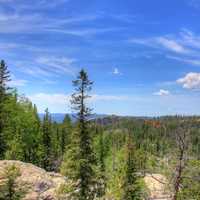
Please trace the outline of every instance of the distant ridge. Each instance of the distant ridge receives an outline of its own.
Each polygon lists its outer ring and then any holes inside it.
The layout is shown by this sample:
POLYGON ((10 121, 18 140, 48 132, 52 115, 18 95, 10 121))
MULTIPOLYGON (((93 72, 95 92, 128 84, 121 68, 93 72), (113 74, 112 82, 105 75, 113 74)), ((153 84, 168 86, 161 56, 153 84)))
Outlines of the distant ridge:
MULTIPOLYGON (((76 118, 74 114, 69 113, 63 114, 65 113, 51 113, 51 116, 53 121, 58 123, 62 123, 66 114, 70 116, 71 119, 74 123, 76 120, 76 118)), ((101 114, 92 114, 90 117, 90 119, 95 119, 107 117, 109 115, 101 114)), ((40 113, 39 116, 42 121, 43 119, 45 114, 44 113, 40 113)))

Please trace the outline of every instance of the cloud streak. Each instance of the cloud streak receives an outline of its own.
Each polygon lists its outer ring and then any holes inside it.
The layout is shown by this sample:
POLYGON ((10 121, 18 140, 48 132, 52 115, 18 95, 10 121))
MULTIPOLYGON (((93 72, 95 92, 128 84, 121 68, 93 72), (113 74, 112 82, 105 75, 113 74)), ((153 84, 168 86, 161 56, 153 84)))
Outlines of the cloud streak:
POLYGON ((58 17, 52 18, 43 14, 21 14, 20 12, 16 12, 12 14, 6 12, 2 12, 0 15, 0 33, 17 34, 21 33, 26 34, 38 34, 43 33, 45 34, 50 33, 54 33, 72 35, 81 37, 85 36, 89 36, 97 34, 102 34, 108 32, 117 31, 123 29, 119 27, 99 27, 101 28, 96 27, 78 28, 74 28, 73 25, 76 24, 83 22, 96 21, 94 20, 102 18, 102 16, 98 14, 83 15, 68 17, 67 16, 63 18, 58 17))
POLYGON ((54 73, 59 74, 63 74, 63 73, 75 76, 75 67, 72 67, 72 64, 77 60, 73 59, 64 57, 53 57, 47 56, 49 57, 40 57, 35 60, 36 63, 42 66, 44 66, 48 67, 48 71, 54 73))
POLYGON ((200 35, 198 35, 191 31, 187 29, 182 29, 178 34, 174 35, 168 35, 156 37, 148 38, 133 38, 129 40, 130 43, 147 46, 151 48, 158 49, 159 49, 166 53, 165 56, 167 58, 179 61, 180 62, 185 63, 196 66, 200 66, 200 35))
POLYGON ((185 47, 179 42, 176 40, 168 38, 170 37, 163 36, 159 36, 161 37, 147 38, 134 38, 129 40, 131 44, 132 43, 138 44, 143 45, 144 45, 155 48, 162 49, 177 53, 182 54, 186 54, 190 52, 190 50, 185 47))

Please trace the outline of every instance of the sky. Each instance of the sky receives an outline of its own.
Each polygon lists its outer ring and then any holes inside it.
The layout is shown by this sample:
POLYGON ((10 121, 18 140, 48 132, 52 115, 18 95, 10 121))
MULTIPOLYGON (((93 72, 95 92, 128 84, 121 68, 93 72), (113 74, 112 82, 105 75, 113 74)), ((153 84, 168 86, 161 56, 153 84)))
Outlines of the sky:
POLYGON ((70 96, 74 90, 72 82, 82 68, 87 70, 89 77, 94 83, 89 103, 94 113, 138 116, 183 115, 200 115, 200 109, 200 4, 200 0, 169 0, 165 1, 157 0, 53 0, 0 0, 0 58, 5 60, 11 73, 12 80, 9 84, 17 89, 19 93, 26 96, 37 105, 39 112, 43 112, 47 106, 52 113, 65 113, 72 112, 69 102, 70 96))

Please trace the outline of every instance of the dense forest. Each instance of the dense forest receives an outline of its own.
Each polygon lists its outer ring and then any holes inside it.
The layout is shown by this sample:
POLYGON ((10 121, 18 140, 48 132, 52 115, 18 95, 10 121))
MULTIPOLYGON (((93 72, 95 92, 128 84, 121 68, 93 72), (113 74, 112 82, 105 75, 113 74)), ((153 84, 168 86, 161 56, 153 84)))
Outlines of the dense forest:
MULTIPOLYGON (((166 178, 166 182, 162 183, 170 192, 172 200, 200 200, 200 117, 196 116, 169 116, 153 118, 147 118, 108 116, 100 118, 91 119, 92 110, 89 106, 88 102, 93 83, 89 78, 86 71, 81 70, 77 77, 77 79, 73 81, 74 93, 71 98, 71 106, 75 114, 75 122, 71 120, 70 115, 66 115, 62 123, 58 123, 53 121, 47 107, 43 120, 41 120, 36 106, 27 98, 18 94, 17 89, 9 87, 10 73, 6 63, 2 60, 0 64, 0 160, 19 160, 24 162, 31 163, 48 171, 58 172, 72 180, 72 185, 62 185, 60 189, 60 194, 65 193, 69 193, 71 199, 84 200, 102 199, 127 200, 139 200, 148 199, 148 190, 143 179, 146 174, 163 174, 166 178)), ((2 187, 0 184, 0 199, 20 199, 20 195, 15 195, 16 190, 12 190, 14 178, 8 180, 8 187, 2 187)), ((17 173, 9 173, 14 176, 17 173)), ((16 172, 16 168, 12 169, 16 172)))

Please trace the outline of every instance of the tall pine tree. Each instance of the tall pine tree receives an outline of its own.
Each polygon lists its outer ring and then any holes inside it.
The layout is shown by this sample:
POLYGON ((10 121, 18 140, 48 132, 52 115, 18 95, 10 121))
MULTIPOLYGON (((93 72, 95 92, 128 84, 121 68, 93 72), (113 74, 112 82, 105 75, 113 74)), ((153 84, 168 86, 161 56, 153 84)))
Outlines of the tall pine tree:
POLYGON ((10 80, 10 71, 9 73, 8 68, 4 61, 2 60, 0 63, 0 159, 2 159, 4 155, 6 146, 4 135, 3 130, 4 132, 5 120, 5 115, 4 117, 5 111, 5 102, 8 98, 8 94, 9 86, 8 88, 7 84, 10 80))
POLYGON ((43 121, 43 125, 42 129, 43 135, 43 145, 44 151, 43 164, 43 168, 47 170, 50 170, 51 168, 51 119, 48 109, 45 110, 45 115, 43 121))
POLYGON ((71 99, 72 106, 75 111, 77 115, 78 123, 77 121, 78 125, 79 147, 79 161, 78 180, 80 180, 79 185, 79 194, 78 199, 81 200, 89 200, 94 199, 94 179, 95 175, 94 168, 96 161, 95 156, 92 149, 92 141, 91 136, 89 131, 88 122, 89 124, 88 118, 91 113, 91 110, 86 104, 87 99, 90 97, 87 93, 91 91, 92 82, 88 79, 88 77, 87 73, 83 70, 81 70, 77 78, 77 80, 73 81, 73 85, 74 85, 76 91, 72 96, 72 101, 71 99))
POLYGON ((66 150, 66 146, 70 143, 71 137, 72 126, 70 117, 69 115, 65 115, 62 125, 61 135, 60 142, 61 152, 62 156, 63 156, 66 150))

